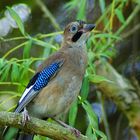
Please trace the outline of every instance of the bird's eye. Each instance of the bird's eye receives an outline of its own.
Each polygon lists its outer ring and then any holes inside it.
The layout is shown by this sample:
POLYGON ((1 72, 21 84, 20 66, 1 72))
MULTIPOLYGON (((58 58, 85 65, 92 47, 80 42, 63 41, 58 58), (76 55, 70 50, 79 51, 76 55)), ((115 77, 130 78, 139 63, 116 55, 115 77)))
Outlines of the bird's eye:
POLYGON ((72 33, 76 33, 78 31, 78 27, 76 25, 72 25, 70 29, 71 34, 72 33))

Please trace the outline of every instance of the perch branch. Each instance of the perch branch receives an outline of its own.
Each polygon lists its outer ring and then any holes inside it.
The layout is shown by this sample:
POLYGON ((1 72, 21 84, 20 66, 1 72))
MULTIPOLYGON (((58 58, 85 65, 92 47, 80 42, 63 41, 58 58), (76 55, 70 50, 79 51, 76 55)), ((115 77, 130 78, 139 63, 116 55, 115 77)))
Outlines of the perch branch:
POLYGON ((80 133, 80 137, 77 138, 74 134, 72 134, 71 130, 67 128, 65 128, 59 125, 42 120, 32 117, 31 116, 31 120, 26 123, 24 127, 21 124, 22 115, 20 114, 15 113, 11 112, 0 112, 0 125, 3 126, 7 125, 8 126, 12 126, 16 128, 20 128, 21 129, 27 133, 35 134, 39 134, 40 135, 49 137, 55 140, 90 140, 89 138, 81 134, 80 133))

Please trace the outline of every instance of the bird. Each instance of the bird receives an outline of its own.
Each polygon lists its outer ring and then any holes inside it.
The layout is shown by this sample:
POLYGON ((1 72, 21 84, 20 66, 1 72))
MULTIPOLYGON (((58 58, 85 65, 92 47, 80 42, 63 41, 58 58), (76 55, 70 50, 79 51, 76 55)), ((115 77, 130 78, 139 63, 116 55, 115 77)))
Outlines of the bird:
MULTIPOLYGON (((51 55, 45 60, 43 62, 37 69, 35 75, 31 79, 18 102, 17 106, 15 110, 16 113, 22 113, 23 117, 22 122, 24 124, 29 121, 31 116, 41 119, 52 118, 66 127, 65 123, 61 123, 61 121, 55 119, 58 115, 65 113, 69 110, 71 105, 78 95, 80 91, 82 85, 82 81, 84 76, 87 65, 88 59, 87 55, 86 42, 90 35, 92 30, 95 28, 95 24, 88 24, 84 21, 80 20, 75 21, 71 22, 65 27, 63 34, 63 41, 59 50, 51 55)), ((18 133, 15 140, 33 140, 33 135, 22 133, 18 133)), ((4 134, 4 139, 6 139, 6 134, 8 131, 7 129, 4 134)))

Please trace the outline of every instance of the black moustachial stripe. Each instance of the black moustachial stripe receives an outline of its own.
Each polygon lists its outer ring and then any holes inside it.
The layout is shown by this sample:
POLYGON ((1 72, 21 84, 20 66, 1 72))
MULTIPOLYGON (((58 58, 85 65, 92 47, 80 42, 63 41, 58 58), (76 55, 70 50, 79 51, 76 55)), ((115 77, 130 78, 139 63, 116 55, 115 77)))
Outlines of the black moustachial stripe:
POLYGON ((75 42, 80 38, 83 32, 81 31, 77 32, 72 38, 72 41, 75 42))

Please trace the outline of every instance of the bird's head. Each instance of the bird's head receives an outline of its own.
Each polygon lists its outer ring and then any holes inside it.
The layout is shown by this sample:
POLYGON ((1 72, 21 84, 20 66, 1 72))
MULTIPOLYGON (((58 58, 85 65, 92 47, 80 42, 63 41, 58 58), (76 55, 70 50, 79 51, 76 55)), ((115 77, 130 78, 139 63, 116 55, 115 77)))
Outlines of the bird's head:
POLYGON ((88 24, 83 21, 79 20, 77 20, 77 21, 69 23, 66 27, 64 31, 64 43, 71 45, 77 46, 78 45, 83 45, 85 43, 89 36, 91 31, 92 31, 93 28, 94 30, 95 25, 93 24, 88 24))

